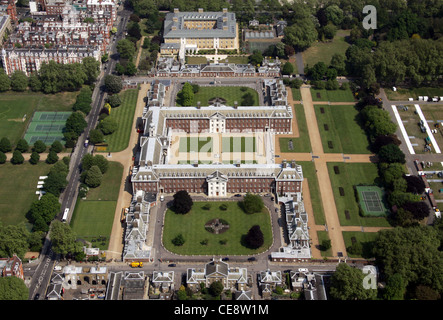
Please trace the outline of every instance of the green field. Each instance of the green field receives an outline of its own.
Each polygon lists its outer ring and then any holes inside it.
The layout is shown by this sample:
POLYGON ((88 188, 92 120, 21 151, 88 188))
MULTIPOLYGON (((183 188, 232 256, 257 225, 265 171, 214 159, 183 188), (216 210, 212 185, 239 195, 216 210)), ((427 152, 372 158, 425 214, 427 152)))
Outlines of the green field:
POLYGON ((357 119, 359 112, 354 106, 350 105, 341 106, 337 105, 314 105, 316 115, 324 152, 329 153, 362 154, 370 154, 368 138, 364 130, 359 124, 357 119))
POLYGON ((323 257, 330 257, 334 254, 332 254, 332 249, 330 248, 326 250, 323 250, 322 248, 322 244, 323 240, 330 240, 329 235, 327 231, 317 231, 317 233, 319 244, 319 248, 323 257))
POLYGON ((109 170, 103 175, 103 179, 101 184, 98 188, 90 189, 87 195, 86 200, 78 199, 71 222, 71 226, 76 233, 78 237, 87 241, 91 242, 93 247, 98 247, 103 250, 107 249, 109 242, 109 238, 112 228, 119 192, 123 171, 123 167, 120 163, 114 162, 109 162, 109 170), (106 240, 97 241, 100 237, 106 240))
POLYGON ((118 129, 113 133, 109 135, 105 136, 105 141, 108 145, 106 152, 118 152, 123 150, 127 148, 132 130, 135 130, 135 124, 133 123, 134 117, 134 113, 136 108, 139 90, 137 89, 128 89, 123 92, 119 94, 122 101, 122 104, 118 107, 111 110, 110 117, 116 119, 118 123, 118 129))
POLYGON ((318 101, 341 102, 353 102, 356 100, 355 99, 351 90, 349 89, 344 90, 340 89, 335 90, 317 89, 311 88, 311 94, 313 102, 318 101))
POLYGON ((256 150, 256 142, 255 137, 223 137, 222 140, 222 152, 255 152, 256 150))
POLYGON ((336 36, 331 40, 323 42, 319 41, 315 42, 312 46, 305 50, 302 55, 303 57, 304 67, 308 66, 311 67, 318 62, 322 61, 327 65, 329 65, 332 57, 335 53, 338 53, 344 55, 346 51, 350 44, 345 41, 346 37, 350 35, 350 30, 338 30, 336 36))
POLYGON ((360 242, 362 246, 362 255, 357 255, 347 252, 351 258, 364 258, 368 259, 373 258, 372 249, 374 243, 377 237, 378 233, 376 232, 358 232, 344 231, 342 233, 346 248, 350 247, 354 242, 360 242))
POLYGON ((295 88, 291 88, 293 99, 295 101, 301 101, 301 94, 300 89, 295 88))
POLYGON ((262 252, 269 248, 272 243, 272 234, 270 216, 266 208, 261 213, 247 214, 238 206, 238 202, 232 201, 223 202, 215 201, 210 201, 211 206, 210 210, 205 210, 201 207, 209 202, 194 202, 193 207, 189 213, 183 215, 175 213, 168 209, 165 216, 163 235, 163 244, 167 250, 178 254, 187 255, 248 255, 262 252), (261 248, 254 250, 248 248, 242 245, 242 237, 246 235, 248 231, 254 225, 259 225, 264 235, 264 244, 261 248), (215 234, 210 232, 205 229, 205 224, 209 221, 216 218, 223 219, 227 221, 230 227, 226 232, 219 234, 215 234), (171 241, 180 233, 184 236, 185 242, 182 246, 174 246, 171 241), (226 211, 220 210, 219 206, 224 203, 229 207, 226 211), (227 240, 226 244, 221 244, 220 240, 227 240), (201 244, 203 240, 207 240, 207 244, 201 244))
POLYGON ((296 163, 302 166, 303 174, 304 178, 308 180, 310 194, 315 223, 317 225, 322 225, 326 223, 324 212, 322 200, 318 181, 314 162, 306 162, 300 161, 296 163))
POLYGON ((3 186, 0 190, 0 222, 4 225, 15 225, 22 222, 28 223, 27 222, 26 214, 30 208, 33 201, 38 200, 38 195, 34 194, 38 190, 36 187, 39 180, 39 176, 46 176, 52 166, 42 161, 35 165, 31 165, 28 161, 20 165, 12 165, 9 161, 0 165, 0 179, 3 183, 3 186))
POLYGON ((247 87, 243 87, 245 91, 242 91, 242 87, 220 86, 200 86, 198 92, 194 94, 194 101, 193 105, 197 105, 197 102, 200 101, 201 106, 208 106, 211 99, 216 97, 226 99, 226 106, 233 106, 236 100, 240 107, 242 99, 242 96, 248 92, 252 94, 254 98, 253 106, 257 106, 259 103, 259 99, 257 91, 251 88, 247 87))
POLYGON ((279 138, 280 150, 282 152, 296 152, 298 153, 311 152, 312 150, 310 141, 308 131, 304 109, 303 105, 297 105, 299 104, 293 106, 293 112, 295 115, 297 122, 299 134, 298 138, 291 137, 289 138, 279 138), (292 141, 293 148, 292 151, 289 147, 289 142, 292 141))
POLYGON ((335 163, 331 162, 327 164, 336 206, 341 225, 346 226, 389 226, 389 224, 385 218, 377 217, 364 217, 360 216, 358 203, 355 193, 354 186, 359 185, 377 185, 378 179, 378 171, 377 164, 371 163, 335 163), (339 187, 343 188, 344 196, 340 195, 339 187), (334 166, 338 167, 339 172, 337 175, 334 170, 334 166), (345 210, 349 211, 349 219, 346 217, 345 210))
POLYGON ((78 93, 79 92, 69 92, 54 94, 48 94, 28 92, 14 93, 16 92, 6 92, 0 94, 0 138, 7 137, 14 146, 19 139, 23 137, 26 129, 35 111, 72 111, 72 106, 78 93))
POLYGON ((179 152, 212 152, 213 143, 212 138, 208 137, 182 137, 180 138, 179 147, 179 152))

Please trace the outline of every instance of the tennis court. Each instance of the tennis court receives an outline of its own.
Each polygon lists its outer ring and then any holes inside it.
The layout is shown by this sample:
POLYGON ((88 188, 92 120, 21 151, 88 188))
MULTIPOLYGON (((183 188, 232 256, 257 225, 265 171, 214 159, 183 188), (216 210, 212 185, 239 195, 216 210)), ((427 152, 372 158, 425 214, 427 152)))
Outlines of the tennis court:
POLYGON ((383 192, 381 188, 374 186, 358 186, 356 187, 359 199, 359 203, 364 215, 373 216, 385 216, 388 212, 388 211, 383 201, 383 192))
POLYGON ((34 144, 37 140, 41 140, 47 145, 51 144, 57 140, 64 144, 63 138, 64 140, 63 132, 66 125, 66 121, 72 112, 35 112, 26 132, 24 138, 30 145, 34 144))

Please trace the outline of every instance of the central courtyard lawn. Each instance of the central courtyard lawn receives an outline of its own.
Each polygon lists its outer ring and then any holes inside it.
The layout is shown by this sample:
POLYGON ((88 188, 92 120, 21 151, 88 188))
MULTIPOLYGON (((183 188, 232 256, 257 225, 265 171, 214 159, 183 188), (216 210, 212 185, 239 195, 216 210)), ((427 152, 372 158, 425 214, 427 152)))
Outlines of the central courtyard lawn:
POLYGON ((20 165, 14 165, 7 161, 6 163, 0 165, 0 181, 2 181, 3 186, 0 190, 0 222, 4 225, 15 225, 22 222, 27 223, 26 214, 30 208, 33 201, 38 200, 38 195, 35 194, 40 176, 46 176, 52 166, 41 161, 35 165, 31 165, 28 161, 20 165))
POLYGON ((251 93, 254 99, 253 106, 258 106, 259 102, 259 99, 257 91, 251 88, 247 87, 216 86, 200 86, 198 92, 194 94, 194 104, 192 105, 197 105, 197 102, 200 101, 201 106, 208 106, 211 99, 216 97, 226 99, 226 106, 233 106, 236 100, 240 107, 242 100, 242 96, 247 93, 251 93), (241 90, 245 87, 244 91, 241 90))
POLYGON ((237 201, 210 201, 210 202, 194 202, 192 210, 186 214, 177 214, 168 209, 165 215, 163 235, 163 244, 166 249, 174 253, 185 255, 248 255, 263 252, 271 246, 272 242, 272 234, 270 214, 266 208, 261 213, 246 214, 239 206, 237 201), (242 239, 253 225, 259 225, 264 235, 264 244, 261 248, 254 250, 248 248, 242 244, 242 239), (230 228, 222 234, 215 234, 210 232, 205 229, 205 224, 209 221, 216 218, 223 219, 229 223, 230 228), (180 233, 184 236, 185 242, 182 246, 174 246, 171 241, 180 233), (208 203, 211 205, 210 210, 206 210, 201 207, 208 203), (221 204, 225 204, 229 207, 224 211, 219 208, 221 204), (226 240, 226 244, 220 244, 222 240, 226 240), (202 244, 203 240, 207 240, 207 244, 202 244))
POLYGON ((338 106, 340 105, 316 105, 314 106, 323 147, 324 152, 329 153, 362 154, 367 154, 371 153, 369 149, 369 144, 367 136, 363 128, 359 125, 357 117, 359 113, 354 106, 350 105, 338 106))
POLYGON ((336 206, 341 225, 346 226, 372 226, 385 227, 390 225, 385 218, 379 217, 362 217, 359 213, 359 208, 355 193, 354 186, 359 185, 377 185, 378 179, 378 172, 377 165, 373 163, 344 163, 342 162, 336 163, 331 162, 327 164, 336 206), (339 187, 343 188, 343 195, 340 194, 339 187), (339 169, 337 174, 334 169, 335 166, 339 169), (346 209, 349 213, 348 218, 345 213, 346 209))
POLYGON ((179 152, 212 152, 212 150, 213 142, 211 137, 182 137, 180 138, 179 147, 179 152))
POLYGON ((87 195, 86 200, 78 199, 76 205, 74 213, 70 225, 79 238, 91 242, 93 247, 98 247, 103 250, 107 250, 109 243, 109 239, 112 228, 120 187, 123 171, 123 167, 120 163, 114 162, 109 162, 109 170, 103 175, 103 179, 101 184, 98 188, 90 189, 87 195))
POLYGON ((7 137, 14 146, 19 139, 23 137, 25 131, 35 111, 72 111, 72 106, 78 93, 79 92, 68 92, 53 94, 48 94, 29 92, 23 92, 19 93, 11 92, 0 93, 0 139, 3 137, 7 137), (24 122, 23 119, 26 114, 24 122))

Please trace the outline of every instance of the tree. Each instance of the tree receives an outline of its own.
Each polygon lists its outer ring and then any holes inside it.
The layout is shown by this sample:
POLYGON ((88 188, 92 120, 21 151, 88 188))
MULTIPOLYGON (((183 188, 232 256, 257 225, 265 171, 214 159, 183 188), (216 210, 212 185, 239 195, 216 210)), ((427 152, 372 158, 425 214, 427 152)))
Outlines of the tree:
POLYGON ((30 157, 30 160, 29 160, 31 164, 36 164, 38 163, 40 159, 40 155, 36 152, 35 151, 33 152, 32 153, 30 157))
POLYGON ((115 119, 111 117, 107 117, 99 123, 98 128, 99 129, 101 130, 104 135, 108 135, 113 133, 114 132, 118 129, 118 123, 115 119))
POLYGON ((23 139, 21 139, 17 142, 16 149, 17 150, 23 153, 27 152, 29 148, 29 146, 26 140, 22 138, 23 139))
POLYGON ((4 152, 0 151, 0 164, 4 164, 6 162, 7 158, 4 152))
POLYGON ((181 233, 176 236, 176 237, 172 239, 172 243, 176 246, 182 246, 185 242, 185 240, 182 234, 181 233))
POLYGON ((120 57, 124 59, 128 59, 134 56, 136 49, 134 45, 134 43, 127 39, 122 39, 117 42, 117 47, 116 45, 117 51, 120 55, 120 57))
POLYGON ((247 247, 253 249, 257 249, 263 245, 264 243, 264 237, 259 225, 253 225, 249 230, 244 239, 245 243, 247 247))
POLYGON ((9 139, 5 137, 3 137, 0 141, 0 151, 4 153, 7 153, 13 150, 12 149, 11 143, 9 139))
POLYGON ((48 154, 46 161, 46 163, 51 164, 53 164, 57 162, 59 158, 56 152, 54 151, 50 151, 48 154))
POLYGON ((439 249, 440 245, 438 230, 427 226, 417 225, 419 226, 405 228, 401 227, 397 227, 392 229, 379 231, 373 246, 373 253, 380 271, 384 273, 388 278, 396 273, 400 274, 405 282, 405 288, 409 283, 426 285, 440 292, 443 288, 443 272, 440 267, 443 262, 443 255, 439 249))
POLYGON ((224 287, 221 281, 216 281, 212 282, 209 288, 209 290, 210 294, 214 297, 218 297, 223 291, 224 287))
POLYGON ((309 16, 301 19, 295 24, 285 27, 284 32, 284 42, 289 45, 294 47, 297 51, 302 51, 306 49, 311 46, 313 42, 317 39, 318 33, 312 20, 309 16))
POLYGON ((95 165, 93 165, 88 171, 87 169, 85 180, 86 185, 91 188, 94 188, 99 187, 102 181, 103 175, 99 167, 95 165))
POLYGON ((241 105, 244 106, 253 106, 254 104, 254 97, 251 92, 247 92, 242 96, 241 105))
POLYGON ((263 57, 262 53, 258 50, 254 50, 252 54, 252 55, 248 56, 250 57, 248 58, 250 63, 255 66, 260 65, 261 65, 264 58, 263 57))
POLYGON ((88 84, 91 84, 95 82, 100 72, 100 62, 95 59, 96 58, 90 57, 86 57, 82 60, 82 64, 83 70, 86 75, 86 81, 84 81, 88 84))
POLYGON ((11 82, 11 81, 8 75, 5 73, 3 69, 0 69, 0 92, 4 92, 10 90, 11 82))
POLYGON ((390 134, 392 135, 381 135, 377 137, 371 146, 375 153, 379 153, 378 152, 381 147, 392 143, 398 146, 402 143, 401 142, 395 134, 390 134))
POLYGON ((21 259, 23 259, 25 254, 28 250, 29 247, 28 240, 30 233, 26 227, 24 223, 21 223, 17 225, 10 225, 4 226, 0 223, 0 257, 11 257, 15 254, 21 259))
POLYGON ((183 106, 190 106, 193 104, 194 98, 194 94, 192 85, 190 83, 186 82, 183 86, 182 90, 178 93, 178 97, 179 103, 183 106))
POLYGON ((57 64, 54 60, 50 60, 48 63, 44 62, 42 64, 39 71, 39 77, 41 84, 43 93, 56 93, 60 91, 61 87, 60 79, 59 74, 59 68, 57 64))
POLYGON ((338 26, 342 23, 343 19, 343 11, 338 5, 334 4, 333 5, 329 5, 329 6, 325 8, 324 12, 326 19, 336 26, 338 26))
POLYGON ((282 72, 283 75, 290 75, 294 72, 294 68, 292 64, 292 63, 288 62, 290 61, 287 62, 283 65, 282 72))
POLYGON ((46 146, 44 142, 40 140, 36 140, 38 141, 35 141, 33 148, 33 152, 34 151, 38 153, 42 153, 42 152, 46 151, 46 146))
POLYGON ((42 87, 42 85, 38 75, 35 73, 31 73, 30 77, 29 75, 28 84, 29 88, 34 92, 36 92, 41 91, 42 87))
POLYGON ((23 280, 17 277, 12 276, 10 277, 0 277, 0 300, 29 300, 29 289, 26 285, 23 280))
POLYGON ((382 147, 380 149, 378 153, 378 156, 381 162, 393 163, 396 162, 404 164, 406 162, 405 157, 405 155, 397 145, 393 144, 389 144, 382 147))
POLYGON ((346 57, 343 55, 338 53, 334 53, 332 57, 330 63, 330 67, 335 69, 336 70, 338 75, 341 76, 346 75, 346 61, 345 63, 346 57))
POLYGON ((76 242, 77 236, 74 231, 70 228, 69 224, 63 223, 57 220, 56 220, 51 224, 50 233, 51 235, 52 249, 54 252, 62 255, 66 255, 69 253, 75 253, 81 250, 82 243, 76 242))
POLYGON ((111 106, 113 108, 119 107, 120 106, 122 102, 120 96, 117 94, 112 95, 108 96, 107 101, 111 106))
POLYGON ((55 153, 59 153, 63 150, 63 146, 61 142, 59 140, 55 140, 52 144, 50 148, 50 151, 54 151, 55 153))
POLYGON ((131 37, 133 37, 138 40, 140 40, 142 36, 141 32, 141 28, 138 22, 132 21, 128 24, 127 29, 128 35, 131 37))
POLYGON ((48 177, 45 180, 43 189, 48 193, 51 193, 58 197, 59 197, 61 192, 62 192, 67 185, 67 181, 66 180, 67 174, 63 172, 59 172, 51 171, 48 173, 48 177))
POLYGON ((324 77, 326 73, 328 68, 324 62, 320 61, 321 62, 317 62, 312 68, 309 68, 307 72, 311 79, 315 81, 322 80, 324 77))
POLYGON ((21 152, 17 150, 15 150, 11 159, 11 163, 14 164, 22 164, 24 162, 24 158, 21 152))
POLYGON ((403 204, 402 209, 406 210, 412 214, 413 219, 420 220, 421 220, 428 217, 430 213, 430 208, 427 203, 423 202, 424 201, 420 201, 418 202, 407 202, 403 204))
POLYGON ((80 111, 76 111, 71 114, 66 121, 66 131, 69 132, 74 132, 78 137, 82 133, 87 126, 87 122, 84 118, 84 114, 80 111))
POLYGON ((14 91, 22 92, 26 90, 28 86, 28 78, 24 72, 19 70, 16 70, 11 76, 11 89, 14 91))
POLYGON ((377 293, 376 289, 365 289, 363 286, 363 280, 365 275, 363 273, 360 269, 352 267, 345 263, 340 263, 331 277, 331 281, 330 294, 331 298, 335 300, 372 300, 376 298, 377 293))
POLYGON ((106 91, 112 94, 117 93, 118 93, 122 90, 123 86, 120 77, 113 75, 106 75, 104 79, 104 83, 105 85, 106 91))
POLYGON ((173 210, 177 213, 181 214, 185 214, 189 212, 191 210, 193 203, 192 199, 186 190, 181 190, 177 192, 176 192, 173 197, 174 198, 173 203, 173 210))
POLYGON ((334 24, 328 23, 327 25, 323 27, 321 31, 326 39, 333 39, 336 34, 337 30, 337 28, 334 24))
POLYGON ((128 61, 128 62, 125 69, 124 74, 130 76, 134 76, 137 72, 137 68, 133 62, 132 61, 128 61))
POLYGON ((104 136, 101 130, 99 129, 94 129, 90 131, 90 143, 95 144, 96 144, 100 143, 104 141, 104 136))
POLYGON ((395 273, 388 278, 384 290, 383 296, 385 300, 403 300, 406 289, 405 282, 401 275, 397 273, 395 273))
POLYGON ((40 200, 37 200, 32 203, 29 212, 29 216, 32 223, 35 223, 40 217, 44 221, 46 225, 46 229, 39 229, 34 227, 34 231, 42 231, 47 232, 49 223, 53 220, 60 211, 61 205, 59 202, 58 197, 50 193, 46 193, 46 194, 42 196, 40 200))
POLYGON ((261 212, 264 207, 264 204, 262 198, 258 195, 247 193, 244 197, 242 204, 243 208, 243 209, 246 213, 251 214, 257 212, 261 212))
POLYGON ((407 183, 407 190, 405 191, 410 192, 416 194, 420 194, 424 193, 425 189, 425 184, 420 176, 409 175, 404 177, 407 183))

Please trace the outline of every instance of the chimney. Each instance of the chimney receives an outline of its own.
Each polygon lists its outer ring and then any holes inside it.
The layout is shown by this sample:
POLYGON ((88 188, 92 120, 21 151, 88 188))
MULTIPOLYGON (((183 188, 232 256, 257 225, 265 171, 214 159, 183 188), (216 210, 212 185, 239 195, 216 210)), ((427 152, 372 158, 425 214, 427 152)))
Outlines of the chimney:
POLYGON ((179 13, 179 8, 174 8, 174 13, 179 13))
POLYGON ((198 13, 203 13, 204 12, 203 8, 198 8, 198 13))
POLYGON ((223 8, 222 11, 223 13, 227 13, 228 11, 228 9, 227 8, 223 8))

